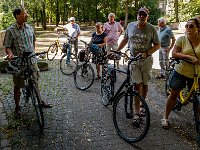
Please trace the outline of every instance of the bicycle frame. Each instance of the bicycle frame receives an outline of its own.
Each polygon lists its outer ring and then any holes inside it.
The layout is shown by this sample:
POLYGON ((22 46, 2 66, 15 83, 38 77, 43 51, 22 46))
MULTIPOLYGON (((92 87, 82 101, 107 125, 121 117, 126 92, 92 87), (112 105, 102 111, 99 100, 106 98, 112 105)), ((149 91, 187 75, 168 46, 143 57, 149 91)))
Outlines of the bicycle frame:
POLYGON ((183 92, 181 89, 180 96, 180 101, 182 105, 183 103, 183 105, 187 103, 188 100, 192 97, 193 93, 197 91, 199 88, 199 81, 197 80, 199 80, 196 67, 194 67, 195 71, 194 77, 194 81, 192 86, 189 92, 186 97, 183 96, 183 92))
MULTIPOLYGON (((115 102, 114 101, 119 94, 120 94, 124 87, 126 87, 125 91, 131 90, 132 92, 134 84, 131 85, 130 80, 131 80, 130 69, 130 64, 135 60, 129 60, 128 62, 128 66, 127 71, 123 71, 119 69, 115 68, 115 59, 114 61, 114 68, 112 68, 116 71, 121 72, 125 74, 127 74, 126 78, 118 89, 115 93, 112 93, 112 96, 110 100, 111 102, 115 102)), ((112 82, 111 87, 111 89, 112 87, 114 92, 114 84, 116 83, 112 82)), ((116 74, 115 75, 116 77, 116 74)))

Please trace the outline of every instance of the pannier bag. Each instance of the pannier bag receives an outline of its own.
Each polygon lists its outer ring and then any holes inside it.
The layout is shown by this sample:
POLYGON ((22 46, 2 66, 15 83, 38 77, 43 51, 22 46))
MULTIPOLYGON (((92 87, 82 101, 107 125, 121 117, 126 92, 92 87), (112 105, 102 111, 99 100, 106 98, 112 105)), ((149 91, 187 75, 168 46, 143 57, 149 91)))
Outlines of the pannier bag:
POLYGON ((69 49, 69 44, 68 43, 64 43, 62 48, 62 52, 65 53, 67 53, 68 47, 69 49))
POLYGON ((78 58, 80 62, 83 62, 85 58, 85 50, 81 50, 78 55, 78 58))

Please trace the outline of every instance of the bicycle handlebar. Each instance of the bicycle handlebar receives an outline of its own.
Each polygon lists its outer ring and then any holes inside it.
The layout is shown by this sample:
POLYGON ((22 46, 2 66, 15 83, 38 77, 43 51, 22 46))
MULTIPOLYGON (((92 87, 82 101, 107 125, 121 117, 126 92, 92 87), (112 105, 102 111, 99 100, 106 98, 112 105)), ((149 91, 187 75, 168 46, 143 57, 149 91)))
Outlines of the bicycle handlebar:
POLYGON ((110 51, 119 55, 122 55, 122 57, 126 57, 130 60, 132 61, 130 62, 135 61, 136 61, 143 58, 141 55, 138 55, 134 57, 130 57, 125 53, 120 51, 110 50, 110 51))
MULTIPOLYGON (((29 59, 29 58, 43 54, 46 54, 48 52, 46 51, 42 52, 38 52, 32 55, 31 56, 32 52, 23 52, 22 56, 13 56, 11 59, 11 60, 15 60, 19 58, 24 58, 29 59)), ((4 59, 5 60, 9 60, 7 55, 4 59)))

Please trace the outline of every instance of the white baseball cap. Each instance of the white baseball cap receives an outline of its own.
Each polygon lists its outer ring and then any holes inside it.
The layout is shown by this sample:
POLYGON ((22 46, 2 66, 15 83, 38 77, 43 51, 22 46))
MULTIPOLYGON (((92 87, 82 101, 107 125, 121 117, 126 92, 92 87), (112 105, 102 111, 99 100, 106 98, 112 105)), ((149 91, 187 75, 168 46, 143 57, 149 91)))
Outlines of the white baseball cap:
POLYGON ((71 20, 75 21, 75 19, 76 18, 72 17, 68 20, 71 21, 73 21, 71 20))

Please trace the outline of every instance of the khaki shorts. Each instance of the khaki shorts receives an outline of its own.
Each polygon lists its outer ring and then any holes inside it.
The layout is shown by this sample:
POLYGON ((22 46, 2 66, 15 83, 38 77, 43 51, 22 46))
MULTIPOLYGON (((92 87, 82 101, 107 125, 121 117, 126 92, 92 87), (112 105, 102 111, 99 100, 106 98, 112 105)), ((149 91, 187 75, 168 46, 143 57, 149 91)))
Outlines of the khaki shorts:
MULTIPOLYGON (((25 85, 25 81, 22 75, 13 75, 13 79, 14 85, 20 88, 24 87, 25 85)), ((31 67, 33 71, 33 79, 34 79, 36 84, 38 84, 39 76, 39 69, 37 63, 36 64, 32 64, 31 67)))
POLYGON ((150 56, 144 59, 142 59, 132 63, 131 66, 131 73, 132 81, 137 84, 142 83, 145 85, 148 85, 149 80, 150 82, 152 72, 153 58, 154 57, 150 56))

